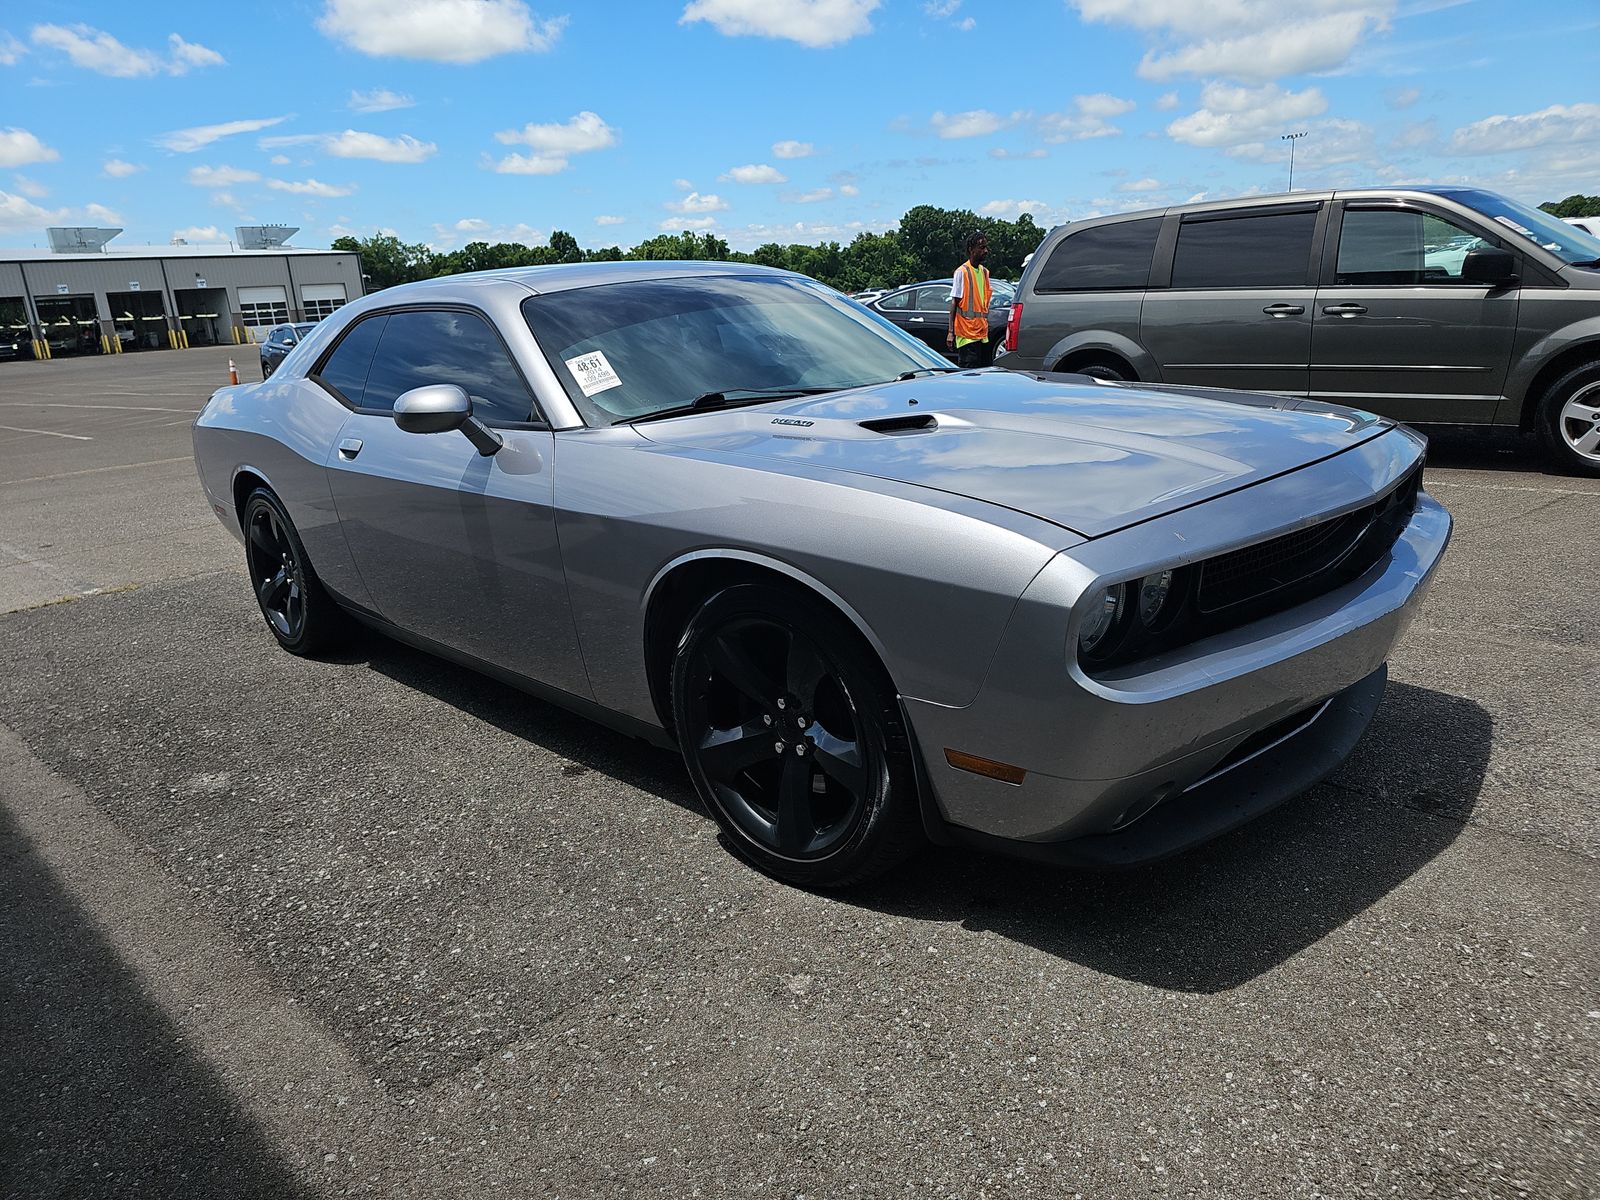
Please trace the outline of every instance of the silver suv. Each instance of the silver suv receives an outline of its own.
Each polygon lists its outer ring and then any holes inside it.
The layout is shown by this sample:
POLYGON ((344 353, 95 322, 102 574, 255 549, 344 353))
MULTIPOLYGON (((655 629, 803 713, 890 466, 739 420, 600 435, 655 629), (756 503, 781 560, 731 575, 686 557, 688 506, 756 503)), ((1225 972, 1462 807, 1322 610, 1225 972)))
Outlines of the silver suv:
POLYGON ((1060 226, 1048 233, 1023 275, 999 364, 1010 369, 1078 372, 1105 379, 1246 389, 1331 400, 1410 422, 1512 426, 1537 431, 1556 458, 1572 468, 1600 476, 1600 240, 1580 228, 1491 192, 1455 186, 1284 194, 1124 214, 1060 226))

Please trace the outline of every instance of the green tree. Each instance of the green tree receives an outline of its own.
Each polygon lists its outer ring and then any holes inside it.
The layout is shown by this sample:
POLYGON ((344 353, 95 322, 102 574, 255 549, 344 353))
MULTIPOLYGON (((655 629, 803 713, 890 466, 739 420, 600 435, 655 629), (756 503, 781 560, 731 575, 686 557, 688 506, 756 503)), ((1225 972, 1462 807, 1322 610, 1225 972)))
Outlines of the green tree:
POLYGON ((574 236, 564 230, 555 230, 550 234, 549 247, 553 261, 561 263, 574 263, 583 261, 584 255, 574 236))
POLYGON ((405 244, 393 235, 377 233, 368 238, 360 239, 349 236, 340 237, 332 243, 332 249, 359 254, 363 271, 370 283, 368 290, 377 290, 444 273, 444 260, 423 243, 405 244))
POLYGON ((1558 202, 1547 202, 1538 206, 1544 211, 1559 218, 1590 217, 1600 216, 1600 195, 1573 194, 1558 202))
POLYGON ((730 257, 728 243, 710 233, 698 234, 686 230, 679 234, 660 234, 641 243, 626 255, 628 259, 666 261, 675 260, 698 261, 727 261, 730 257))

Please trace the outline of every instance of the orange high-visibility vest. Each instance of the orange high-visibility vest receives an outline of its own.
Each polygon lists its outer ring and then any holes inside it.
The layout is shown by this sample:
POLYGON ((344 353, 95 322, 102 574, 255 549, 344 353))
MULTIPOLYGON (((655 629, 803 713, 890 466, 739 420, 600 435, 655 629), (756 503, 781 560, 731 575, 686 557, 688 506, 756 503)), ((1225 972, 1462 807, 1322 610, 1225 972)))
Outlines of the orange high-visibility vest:
POLYGON ((989 335, 988 315, 991 293, 989 277, 986 268, 979 267, 975 269, 969 261, 961 266, 964 273, 962 297, 958 300, 951 330, 957 339, 968 339, 974 341, 986 341, 989 335))

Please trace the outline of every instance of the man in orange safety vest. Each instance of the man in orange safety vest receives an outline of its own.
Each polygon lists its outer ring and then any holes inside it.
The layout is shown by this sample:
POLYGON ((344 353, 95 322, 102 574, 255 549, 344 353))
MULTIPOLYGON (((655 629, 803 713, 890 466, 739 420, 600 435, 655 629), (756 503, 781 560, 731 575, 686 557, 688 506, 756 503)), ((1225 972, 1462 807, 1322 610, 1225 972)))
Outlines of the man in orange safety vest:
POLYGON ((992 363, 992 350, 989 344, 989 311, 991 295, 990 276, 983 263, 988 251, 987 238, 982 232, 975 231, 966 238, 967 259, 956 270, 953 277, 950 305, 950 326, 946 341, 947 348, 955 352, 960 367, 982 367, 992 363))

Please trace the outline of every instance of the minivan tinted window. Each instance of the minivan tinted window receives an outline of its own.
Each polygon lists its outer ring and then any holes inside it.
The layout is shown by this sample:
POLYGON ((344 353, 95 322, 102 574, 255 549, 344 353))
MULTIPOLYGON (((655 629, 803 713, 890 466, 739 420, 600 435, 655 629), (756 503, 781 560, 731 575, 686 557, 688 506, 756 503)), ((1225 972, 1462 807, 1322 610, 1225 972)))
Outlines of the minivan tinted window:
POLYGON ((1171 288, 1180 289, 1304 286, 1308 284, 1310 251, 1317 218, 1315 209, 1184 222, 1180 228, 1173 265, 1171 288))
POLYGON ((1059 242, 1040 271, 1034 285, 1035 292, 1088 291, 1145 288, 1148 283, 1153 252, 1163 219, 1158 216, 1097 226, 1070 233, 1059 242))

